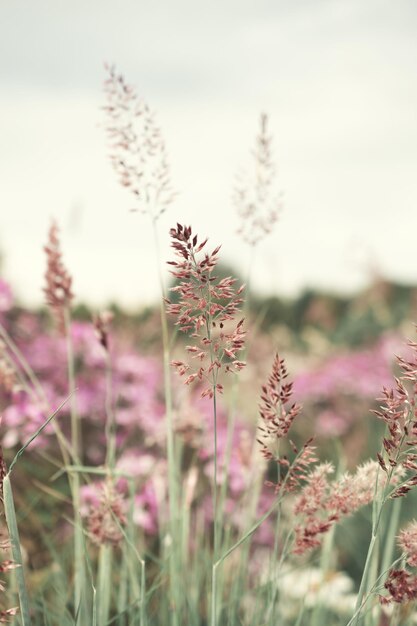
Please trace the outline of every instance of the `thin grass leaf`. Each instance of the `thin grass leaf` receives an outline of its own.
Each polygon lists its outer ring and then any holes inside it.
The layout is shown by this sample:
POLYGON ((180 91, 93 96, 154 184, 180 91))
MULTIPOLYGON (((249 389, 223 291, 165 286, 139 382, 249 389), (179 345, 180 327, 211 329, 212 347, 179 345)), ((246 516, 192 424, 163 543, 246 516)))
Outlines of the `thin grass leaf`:
POLYGON ((20 541, 17 523, 12 490, 10 479, 10 471, 3 480, 3 493, 5 513, 10 539, 12 555, 14 563, 18 566, 15 571, 17 583, 20 606, 20 613, 22 622, 22 626, 31 626, 30 609, 30 605, 25 580, 22 556, 20 546, 20 541))
POLYGON ((67 397, 51 415, 41 426, 28 440, 16 454, 9 467, 8 473, 10 474, 21 455, 24 453, 27 448, 38 436, 48 425, 56 416, 62 408, 68 401, 72 394, 69 394, 67 397))

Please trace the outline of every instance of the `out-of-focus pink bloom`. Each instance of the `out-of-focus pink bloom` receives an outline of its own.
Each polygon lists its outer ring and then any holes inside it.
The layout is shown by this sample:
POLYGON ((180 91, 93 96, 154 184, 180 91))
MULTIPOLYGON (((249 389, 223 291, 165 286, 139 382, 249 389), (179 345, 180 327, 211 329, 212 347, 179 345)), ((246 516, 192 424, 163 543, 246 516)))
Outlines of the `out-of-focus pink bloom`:
POLYGON ((299 374, 295 377, 294 386, 294 392, 298 399, 302 400, 316 398, 325 398, 338 393, 356 395, 372 399, 378 394, 381 387, 390 385, 392 380, 393 344, 398 347, 399 343, 391 336, 380 341, 373 347, 344 354, 338 354, 328 359, 314 368, 299 374))
POLYGON ((134 478, 151 475, 151 473, 157 462, 157 459, 152 455, 144 451, 132 450, 127 450, 117 462, 117 470, 123 472, 134 478))
MULTIPOLYGON (((3 443, 4 447, 12 447, 18 442, 26 442, 45 421, 48 417, 39 405, 30 400, 24 391, 19 391, 13 394, 12 404, 3 411, 3 415, 5 430, 5 436, 3 443)), ((46 428, 31 445, 44 446, 52 427, 50 423, 46 428)))
POLYGON ((318 416, 316 422, 316 431, 319 435, 323 435, 327 437, 337 437, 346 433, 349 425, 349 420, 346 416, 329 409, 321 412, 318 416))
POLYGON ((13 304, 13 296, 12 291, 8 283, 4 280, 0 278, 0 313, 6 312, 10 310, 13 304))
POLYGON ((135 497, 133 517, 134 523, 147 533, 150 534, 156 534, 158 527, 158 501, 154 487, 151 482, 147 482, 142 491, 135 497))
POLYGON ((80 486, 80 496, 81 506, 80 511, 82 516, 86 516, 91 508, 99 505, 100 499, 100 495, 102 486, 102 482, 95 482, 80 486))

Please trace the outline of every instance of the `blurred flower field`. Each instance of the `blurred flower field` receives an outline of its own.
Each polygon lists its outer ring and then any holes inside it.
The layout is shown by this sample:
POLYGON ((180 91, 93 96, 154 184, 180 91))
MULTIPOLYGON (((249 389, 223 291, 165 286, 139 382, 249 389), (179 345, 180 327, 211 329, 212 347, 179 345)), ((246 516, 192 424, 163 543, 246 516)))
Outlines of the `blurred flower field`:
MULTIPOLYGON (((222 265, 220 247, 194 233, 191 226, 176 224, 169 232, 172 250, 167 273, 161 272, 161 303, 130 315, 115 305, 104 311, 93 311, 76 300, 76 278, 65 264, 65 239, 52 222, 45 246, 45 307, 29 311, 15 299, 12 285, 0 278, 0 409, 2 418, 3 548, 5 554, 0 621, 18 624, 100 625, 282 626, 379 626, 417 623, 417 530, 413 515, 417 477, 417 345, 413 340, 417 288, 390 283, 379 277, 366 291, 349 298, 309 290, 292 300, 257 295, 256 286, 222 265)), ((113 68, 107 68, 105 112, 113 167, 122 186, 135 198, 140 219, 148 219, 156 239, 169 236, 158 228, 160 215, 173 208, 174 197, 164 142, 151 110, 113 68)), ((250 172, 238 180, 233 197, 241 234, 252 253, 262 254, 262 239, 279 226, 282 198, 277 188, 267 116, 262 114, 250 172)))
MULTIPOLYGON (((372 333, 367 342, 365 329, 357 328, 365 336, 359 345, 348 337, 343 341, 331 341, 326 327, 309 323, 308 310, 300 332, 290 328, 279 319, 258 326, 255 313, 268 303, 257 302, 249 314, 253 330, 248 349, 251 362, 244 371, 237 401, 233 389, 221 399, 218 424, 219 485, 224 478, 228 483, 224 506, 231 532, 241 532, 246 528, 247 495, 254 487, 262 463, 256 438, 259 389, 267 373, 265 365, 270 345, 284 343, 294 382, 294 396, 303 406, 303 418, 296 424, 296 437, 300 440, 314 436, 321 458, 331 459, 336 466, 352 469, 378 450, 379 425, 370 413, 383 386, 389 387, 396 369, 393 355, 403 351, 403 332, 413 326, 406 316, 384 330, 372 333), (230 406, 234 410, 232 436, 228 428, 230 406), (223 466, 227 455, 227 472, 223 466)), ((157 551, 161 531, 166 527, 168 478, 162 356, 158 311, 148 310, 135 317, 115 309, 108 338, 112 364, 112 392, 116 408, 116 470, 121 474, 115 484, 125 518, 129 489, 134 489, 131 514, 134 526, 147 550, 157 551)), ((29 312, 15 303, 11 287, 3 280, 0 285, 2 349, 1 403, 4 453, 7 461, 44 422, 46 407, 58 407, 68 395, 66 338, 58 334, 45 310, 29 312), (16 369, 15 360, 24 368, 16 369)), ((49 541, 69 543, 71 509, 70 496, 62 475, 54 429, 51 423, 28 448, 16 477, 19 507, 23 511, 20 529, 25 555, 29 585, 36 593, 49 587, 54 568, 49 541)), ((76 368, 77 409, 81 424, 84 466, 104 467, 106 459, 106 353, 90 313, 82 306, 70 327, 76 368)), ((188 508, 203 515, 200 522, 208 531, 213 521, 209 487, 213 472, 213 427, 209 402, 172 375, 174 403, 174 430, 182 449, 182 481, 188 508)), ((354 522, 348 519, 347 526, 335 540, 343 569, 327 575, 328 582, 319 583, 320 569, 310 570, 311 564, 298 563, 296 571, 284 570, 282 583, 286 601, 285 618, 292 623, 310 586, 318 595, 307 596, 307 610, 322 602, 327 606, 327 583, 332 585, 330 610, 347 614, 354 604, 354 588, 359 572, 368 521, 367 514, 354 522), (345 531, 360 536, 350 550, 343 540, 345 531), (298 585, 290 582, 293 575, 298 585)), ((103 541, 101 522, 95 530, 92 515, 102 502, 105 478, 92 475, 81 486, 80 507, 91 546, 103 541)), ((266 575, 263 561, 274 545, 274 518, 266 520, 252 537, 250 561, 260 577, 266 575)), ((261 485, 256 512, 260 516, 272 505, 275 491, 261 485)), ((56 418, 67 437, 70 432, 70 411, 67 403, 56 418)), ((116 546, 121 538, 110 523, 107 536, 116 546)), ((185 344, 179 336, 173 352, 181 354, 185 344)), ((381 300, 375 306, 381 309, 390 305, 381 300)), ((287 524, 291 524, 291 511, 287 511, 287 524)), ((322 301, 321 293, 311 299, 322 301)))

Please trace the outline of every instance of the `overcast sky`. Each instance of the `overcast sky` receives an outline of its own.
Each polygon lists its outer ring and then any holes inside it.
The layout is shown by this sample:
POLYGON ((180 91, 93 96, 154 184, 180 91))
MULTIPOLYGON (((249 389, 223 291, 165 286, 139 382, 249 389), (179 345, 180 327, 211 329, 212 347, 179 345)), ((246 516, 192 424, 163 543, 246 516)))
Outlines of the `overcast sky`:
POLYGON ((0 248, 4 254, 3 272, 24 302, 41 301, 44 263, 42 250, 51 216, 60 223, 65 260, 74 277, 74 289, 80 298, 98 305, 112 299, 130 305, 147 302, 158 295, 150 227, 146 217, 129 212, 132 205, 129 194, 119 187, 109 163, 102 121, 104 61, 114 62, 156 111, 166 141, 178 198, 159 223, 163 258, 169 258, 168 229, 177 221, 191 223, 195 231, 222 245, 224 257, 246 273, 248 250, 236 234, 237 218, 230 199, 237 167, 245 165, 257 131, 259 112, 269 112, 280 186, 284 193, 284 208, 274 232, 259 248, 253 274, 255 285, 264 292, 292 294, 309 285, 347 291, 363 286, 374 271, 404 282, 417 282, 417 3, 413 0, 214 0, 209 3, 196 0, 113 0, 13 0, 0 2, 0 248))

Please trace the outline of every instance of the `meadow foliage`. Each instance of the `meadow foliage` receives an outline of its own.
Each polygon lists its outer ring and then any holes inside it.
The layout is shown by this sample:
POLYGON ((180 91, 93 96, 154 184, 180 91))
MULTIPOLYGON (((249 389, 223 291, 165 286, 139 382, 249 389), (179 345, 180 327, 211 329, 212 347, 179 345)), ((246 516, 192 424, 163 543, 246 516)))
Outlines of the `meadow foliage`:
MULTIPOLYGON (((76 279, 66 267, 58 225, 53 222, 46 237, 45 310, 29 311, 16 304, 10 284, 0 279, 0 405, 2 420, 1 476, 4 512, 1 547, 3 551, 0 622, 17 624, 151 626, 323 625, 403 626, 417 622, 417 523, 409 513, 417 478, 417 344, 411 340, 405 346, 400 328, 389 329, 354 346, 328 341, 316 330, 295 329, 278 318, 265 329, 256 314, 255 286, 221 274, 221 248, 179 222, 169 232, 174 255, 167 262, 174 280, 167 291, 168 276, 161 275, 160 310, 137 322, 118 311, 101 311, 81 320, 76 314, 76 279)), ((158 249, 160 218, 175 201, 166 148, 154 114, 114 67, 107 68, 105 112, 112 164, 121 185, 131 193, 135 209, 147 218, 158 249)), ((279 220, 282 197, 278 190, 268 118, 263 113, 248 174, 237 180, 234 196, 239 233, 248 244, 248 252, 260 254, 262 242, 279 220)))

